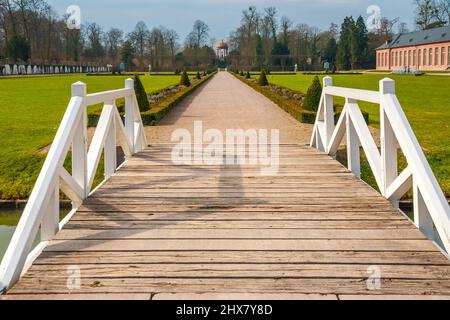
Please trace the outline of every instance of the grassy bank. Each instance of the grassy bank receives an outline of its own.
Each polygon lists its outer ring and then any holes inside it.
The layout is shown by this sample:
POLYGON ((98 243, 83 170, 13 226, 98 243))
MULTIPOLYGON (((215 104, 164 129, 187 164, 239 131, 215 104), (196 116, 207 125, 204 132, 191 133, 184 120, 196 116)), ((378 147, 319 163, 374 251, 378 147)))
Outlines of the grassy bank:
MULTIPOLYGON (((36 77, 24 78, 0 78, 0 122, 0 199, 16 199, 25 198, 29 195, 46 156, 39 150, 51 143, 70 99, 70 90, 71 84, 77 81, 86 82, 89 93, 120 88, 124 87, 125 76, 96 76, 72 75, 70 76, 36 77)), ((150 76, 146 75, 141 78, 147 93, 158 91, 164 88, 178 84, 180 76, 150 76)))
MULTIPOLYGON (((447 197, 450 197, 450 96, 450 77, 421 76, 389 75, 396 83, 398 98, 427 157, 437 178, 447 197)), ((362 75, 332 75, 335 86, 372 90, 378 90, 378 82, 387 75, 366 74, 362 75)), ((297 74, 299 75, 268 75, 269 82, 302 92, 306 92, 313 79, 313 75, 297 74)), ((369 103, 359 103, 362 109, 370 114, 371 125, 379 128, 379 107, 369 103)), ((337 99, 337 103, 344 103, 343 99, 337 99)))

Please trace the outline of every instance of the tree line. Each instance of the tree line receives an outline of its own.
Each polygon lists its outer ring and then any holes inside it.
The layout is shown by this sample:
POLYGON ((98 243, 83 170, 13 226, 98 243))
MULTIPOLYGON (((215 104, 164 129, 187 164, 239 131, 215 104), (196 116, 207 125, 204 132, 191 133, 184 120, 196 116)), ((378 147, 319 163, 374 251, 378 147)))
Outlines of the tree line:
MULTIPOLYGON (((97 23, 85 23, 80 30, 69 29, 66 24, 67 16, 59 16, 45 0, 0 0, 0 60, 31 62, 38 64, 111 64, 115 66, 124 61, 128 69, 147 70, 150 66, 154 70, 170 70, 188 68, 205 69, 216 63, 214 48, 215 40, 210 37, 210 28, 206 23, 200 20, 194 22, 192 30, 182 44, 176 31, 165 27, 155 27, 150 29, 144 22, 138 22, 133 30, 128 33, 116 28, 105 30, 97 23)), ((399 18, 391 19, 383 17, 376 22, 376 29, 368 31, 363 17, 346 17, 340 26, 334 23, 325 31, 302 23, 296 24, 286 16, 279 17, 276 7, 269 7, 260 11, 253 6, 243 11, 240 26, 229 35, 230 52, 229 61, 233 67, 240 69, 293 69, 295 65, 301 70, 321 70, 326 62, 330 69, 344 69, 373 68, 375 64, 375 49, 383 43, 392 39, 395 32, 409 32, 406 23, 401 22, 399 18)), ((415 0, 416 25, 417 29, 428 29, 450 24, 450 0, 415 0)))
MULTIPOLYGON (((361 16, 355 18, 350 16, 345 18, 340 27, 332 22, 328 30, 322 31, 318 28, 301 23, 295 25, 286 15, 279 18, 275 7, 269 7, 259 12, 255 5, 242 12, 241 25, 230 34, 230 59, 234 69, 248 70, 255 69, 292 70, 296 64, 299 70, 320 70, 327 66, 331 69, 339 69, 344 70, 364 68, 374 68, 376 63, 376 48, 393 38, 394 34, 409 32, 407 25, 398 18, 378 17, 374 23, 375 29, 368 31, 365 19, 361 16)), ((450 18, 449 10, 450 6, 450 0, 414 0, 416 12, 416 29, 428 29, 448 25, 450 18)))
POLYGON ((146 70, 150 67, 155 70, 168 70, 172 71, 176 68, 205 68, 214 63, 215 53, 209 42, 209 28, 207 24, 199 20, 194 23, 193 29, 187 38, 183 47, 179 42, 179 36, 175 30, 168 29, 163 26, 149 29, 144 22, 138 22, 133 30, 128 33, 116 28, 105 30, 96 23, 84 23, 80 29, 69 29, 66 22, 67 16, 59 16, 53 8, 44 0, 0 0, 0 60, 7 60, 11 62, 23 62, 37 64, 111 64, 116 67, 123 61, 128 69, 139 70, 146 70))

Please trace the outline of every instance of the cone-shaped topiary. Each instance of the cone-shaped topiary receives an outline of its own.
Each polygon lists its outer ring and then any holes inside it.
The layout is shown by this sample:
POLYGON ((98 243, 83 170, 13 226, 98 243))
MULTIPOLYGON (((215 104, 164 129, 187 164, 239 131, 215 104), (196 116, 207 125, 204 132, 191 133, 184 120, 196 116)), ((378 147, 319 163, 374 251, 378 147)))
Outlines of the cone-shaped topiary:
POLYGON ((150 110, 150 106, 147 94, 141 81, 139 76, 136 74, 134 77, 134 88, 140 112, 145 112, 150 110))
POLYGON ((269 84, 268 80, 267 79, 265 71, 262 71, 259 78, 258 83, 261 86, 268 86, 269 84))
POLYGON ((315 111, 315 112, 318 110, 320 102, 322 91, 322 87, 318 76, 317 75, 314 79, 312 84, 308 90, 304 101, 303 106, 306 110, 315 111))
POLYGON ((196 77, 197 80, 201 80, 201 77, 200 72, 197 72, 196 77))
POLYGON ((251 79, 251 75, 249 71, 248 70, 245 76, 246 79, 251 79))
POLYGON ((241 77, 245 77, 243 76, 245 75, 243 71, 241 71, 240 74, 241 77))
POLYGON ((189 77, 186 71, 183 71, 182 76, 181 74, 180 85, 188 87, 191 85, 189 77))

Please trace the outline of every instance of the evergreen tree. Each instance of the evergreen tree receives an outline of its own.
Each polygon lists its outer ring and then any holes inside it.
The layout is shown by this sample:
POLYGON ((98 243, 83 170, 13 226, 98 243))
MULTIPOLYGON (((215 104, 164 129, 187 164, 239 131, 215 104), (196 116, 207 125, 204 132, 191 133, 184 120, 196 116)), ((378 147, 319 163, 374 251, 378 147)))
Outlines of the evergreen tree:
POLYGON ((346 17, 341 27, 340 38, 337 55, 337 62, 340 67, 345 70, 349 70, 352 66, 352 60, 351 62, 352 56, 351 52, 352 44, 351 46, 352 40, 352 35, 354 32, 355 27, 356 29, 355 23, 352 17, 346 17))
POLYGON ((150 106, 147 94, 141 81, 139 76, 136 74, 134 77, 134 86, 135 92, 139 107, 140 112, 145 112, 149 110, 150 110, 150 106))
POLYGON ((183 71, 180 81, 180 85, 188 87, 191 85, 189 77, 186 71, 183 71))
POLYGON ((320 82, 320 80, 318 76, 317 75, 314 79, 312 84, 308 90, 304 101, 303 106, 306 110, 314 111, 317 112, 320 103, 322 92, 322 86, 320 82))
POLYGON ((6 49, 6 53, 9 58, 15 61, 22 60, 20 61, 26 62, 30 59, 31 53, 31 46, 29 42, 25 37, 21 36, 14 36, 7 44, 6 49))
POLYGON ((325 49, 323 56, 324 60, 328 61, 331 65, 334 65, 336 61, 337 49, 337 43, 335 39, 336 38, 330 38, 325 49))
POLYGON ((268 86, 269 84, 268 80, 267 79, 265 71, 262 71, 259 78, 258 83, 261 86, 268 86))
POLYGON ((133 66, 133 60, 135 56, 135 52, 132 43, 129 41, 125 41, 122 48, 121 53, 121 58, 126 67, 128 67, 128 68, 133 66))
POLYGON ((368 31, 364 20, 362 16, 359 16, 357 20, 355 30, 357 42, 358 49, 357 50, 357 54, 358 54, 357 58, 352 59, 356 62, 356 67, 359 68, 365 67, 366 63, 367 63, 368 53, 368 31))

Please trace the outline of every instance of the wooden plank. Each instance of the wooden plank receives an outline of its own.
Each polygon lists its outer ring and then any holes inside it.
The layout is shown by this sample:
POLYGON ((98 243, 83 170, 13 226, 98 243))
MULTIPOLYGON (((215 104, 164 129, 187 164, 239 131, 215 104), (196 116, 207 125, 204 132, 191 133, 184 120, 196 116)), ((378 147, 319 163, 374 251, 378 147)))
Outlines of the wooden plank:
MULTIPOLYGON (((81 289, 74 292, 81 293, 103 293, 107 291, 111 293, 146 293, 150 292, 163 293, 188 293, 192 292, 215 293, 264 293, 309 294, 335 294, 406 295, 450 295, 450 280, 401 280, 381 278, 381 290, 371 291, 367 288, 366 278, 356 279, 334 279, 320 278, 306 279, 302 278, 298 279, 228 279, 176 279, 166 278, 162 279, 140 278, 108 279, 84 278, 81 284, 81 289)), ((56 278, 49 281, 42 281, 41 278, 34 277, 32 278, 23 278, 17 287, 11 290, 10 294, 32 294, 42 292, 49 294, 70 294, 72 290, 67 289, 67 278, 56 278)))
POLYGON ((27 301, 31 300, 36 301, 101 301, 105 300, 110 301, 128 301, 126 300, 135 301, 148 301, 152 299, 152 294, 146 293, 141 293, 137 294, 131 293, 96 293, 92 294, 88 293, 79 293, 73 292, 69 294, 48 294, 44 293, 36 294, 9 294, 4 296, 0 296, 0 300, 9 301, 27 301))
POLYGON ((404 300, 412 301, 430 301, 437 300, 435 301, 442 300, 450 300, 450 295, 409 295, 403 294, 405 295, 378 295, 380 296, 374 295, 339 295, 339 300, 346 301, 356 301, 360 300, 360 301, 364 300, 369 301, 379 300, 398 301, 406 301, 404 300))
POLYGON ((216 294, 214 293, 180 293, 176 294, 168 293, 158 293, 153 296, 151 300, 168 301, 166 300, 173 301, 181 300, 188 301, 225 301, 271 301, 277 300, 286 301, 308 301, 327 300, 329 301, 334 300, 338 300, 336 295, 330 294, 280 294, 250 293, 252 294, 244 293, 237 294, 233 293, 216 294))
POLYGON ((189 263, 194 264, 219 263, 280 264, 284 263, 293 264, 357 264, 380 265, 388 264, 415 265, 438 265, 449 266, 449 261, 439 252, 398 251, 394 252, 372 251, 267 251, 262 254, 260 251, 175 251, 127 251, 115 252, 111 251, 99 252, 59 252, 45 251, 36 261, 36 265, 40 264, 45 265, 54 264, 63 265, 77 265, 102 263, 107 264, 119 263, 126 264, 157 264, 178 263, 182 264, 189 263))
POLYGON ((333 213, 323 212, 293 212, 289 213, 281 212, 241 212, 237 213, 217 211, 211 212, 194 212, 189 211, 185 212, 173 212, 159 213, 135 212, 123 213, 125 212, 92 213, 80 212, 71 219, 71 221, 87 221, 91 220, 100 221, 137 221, 141 220, 148 221, 156 221, 160 220, 165 221, 172 220, 176 221, 185 220, 193 220, 210 221, 217 220, 221 221, 262 220, 302 221, 307 220, 364 220, 403 220, 404 218, 399 213, 379 212, 360 213, 354 212, 337 212, 333 213))
POLYGON ((427 238, 420 232, 414 229, 388 230, 372 230, 312 229, 205 229, 196 230, 182 229, 170 229, 166 230, 152 229, 140 229, 132 230, 128 229, 110 230, 105 230, 73 229, 71 230, 64 230, 57 235, 55 240, 74 240, 78 239, 89 240, 133 239, 364 239, 368 240, 393 239, 423 240, 427 238))
POLYGON ((204 195, 213 196, 217 194, 230 194, 235 196, 243 193, 252 197, 259 197, 274 196, 278 197, 287 195, 294 196, 304 196, 305 193, 309 194, 321 193, 319 192, 327 193, 348 192, 352 194, 359 192, 362 195, 374 195, 376 190, 371 190, 366 187, 348 187, 344 185, 340 187, 308 188, 295 189, 289 188, 282 189, 280 188, 260 188, 262 189, 243 187, 232 187, 222 188, 215 190, 210 188, 198 189, 187 188, 183 189, 177 188, 154 188, 150 189, 134 188, 135 189, 118 187, 113 189, 101 189, 93 195, 99 196, 113 194, 145 194, 154 196, 175 194, 179 195, 181 190, 185 195, 193 195, 190 197, 197 197, 202 194, 204 195))
POLYGON ((144 229, 142 228, 154 229, 228 229, 232 228, 237 229, 313 229, 311 228, 321 229, 410 229, 414 227, 410 221, 404 219, 402 220, 354 220, 350 221, 346 220, 326 221, 255 221, 110 221, 103 221, 100 225, 98 221, 72 221, 66 225, 65 229, 82 229, 80 228, 101 230, 106 229, 144 229))
MULTIPOLYGON (((355 197, 341 197, 337 198, 337 195, 321 195, 305 197, 292 198, 286 197, 269 199, 259 198, 220 198, 216 197, 210 198, 170 198, 166 199, 154 198, 140 198, 126 197, 120 198, 116 197, 97 199, 99 198, 90 198, 84 205, 99 204, 114 204, 155 205, 168 205, 172 204, 185 205, 197 205, 212 206, 221 205, 219 206, 232 205, 236 206, 245 205, 259 205, 263 204, 270 205, 296 205, 300 204, 317 205, 328 203, 335 203, 338 207, 340 203, 351 204, 351 203, 355 204, 355 197)), ((388 209, 394 208, 386 200, 380 197, 360 197, 357 203, 362 210, 366 204, 385 204, 388 209)))
POLYGON ((243 212, 282 212, 286 213, 299 212, 320 212, 331 213, 346 212, 363 213, 376 212, 395 213, 399 213, 391 208, 387 208, 385 204, 380 204, 366 203, 360 204, 339 202, 338 205, 330 203, 322 204, 318 201, 314 204, 313 201, 307 201, 303 204, 293 205, 271 205, 267 204, 249 205, 243 205, 237 206, 231 205, 176 205, 172 204, 162 205, 136 204, 137 205, 130 204, 124 201, 122 205, 106 204, 102 204, 94 202, 88 203, 80 208, 77 213, 92 212, 102 213, 109 212, 120 212, 131 213, 136 212, 155 213, 174 212, 172 213, 185 212, 192 212, 207 213, 220 211, 221 212, 232 212, 236 213, 243 212))
POLYGON ((161 240, 153 239, 144 241, 138 240, 132 240, 121 239, 108 241, 98 240, 76 240, 70 241, 58 240, 52 241, 50 246, 45 249, 49 251, 146 251, 150 250, 159 251, 164 251, 177 250, 181 251, 198 250, 214 250, 219 251, 226 250, 249 251, 255 250, 264 251, 268 250, 273 251, 296 250, 333 251, 333 250, 350 251, 436 251, 436 247, 428 240, 354 240, 352 239, 340 240, 335 239, 331 240, 281 240, 273 239, 269 240, 261 239, 256 240, 240 239, 198 239, 194 240, 190 239, 180 240, 167 239, 161 240))
MULTIPOLYGON (((367 271, 371 265, 327 264, 226 264, 96 264, 86 264, 79 267, 82 277, 99 279, 150 278, 195 278, 199 279, 216 278, 227 278, 231 279, 240 278, 274 278, 278 279, 287 278, 339 278, 358 279, 367 278, 372 274, 367 271)), ((394 279, 450 280, 450 266, 383 265, 379 267, 382 277, 394 279)), ((67 278, 67 265, 35 265, 26 274, 26 278, 38 278, 43 275, 47 278, 67 278)))

